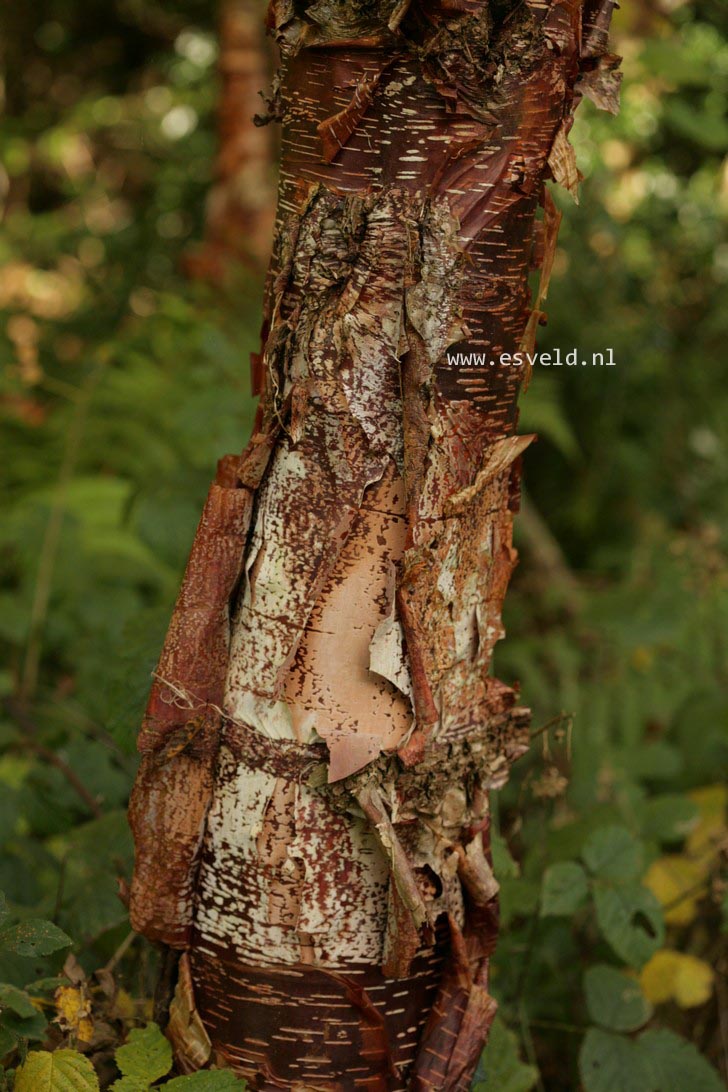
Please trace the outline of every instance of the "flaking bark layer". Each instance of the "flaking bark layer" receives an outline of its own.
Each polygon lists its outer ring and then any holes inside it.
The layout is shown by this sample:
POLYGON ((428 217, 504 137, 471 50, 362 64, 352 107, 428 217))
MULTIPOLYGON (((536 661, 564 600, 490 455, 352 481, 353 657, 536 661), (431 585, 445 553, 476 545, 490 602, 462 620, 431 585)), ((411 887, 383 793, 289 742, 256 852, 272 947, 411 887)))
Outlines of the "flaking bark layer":
POLYGON ((252 362, 260 404, 255 432, 242 457, 223 460, 206 506, 155 680, 140 740, 143 759, 130 810, 137 849, 131 920, 148 937, 184 952, 168 1027, 182 1070, 231 1065, 257 1089, 463 1092, 468 1086, 496 1006, 488 990, 488 963, 497 934, 497 889, 489 854, 488 791, 502 784, 528 742, 528 713, 490 671, 493 646, 502 637, 501 606, 516 558, 511 539, 522 453, 533 437, 516 435, 518 368, 449 366, 448 352, 483 354, 487 361, 532 345, 548 286, 559 217, 544 187, 549 176, 573 190, 578 178, 567 133, 581 92, 613 109, 616 59, 606 52, 611 0, 531 0, 490 4, 477 0, 317 0, 312 4, 274 0, 268 17, 285 59, 271 110, 284 123, 277 237, 267 283, 261 353, 252 362), (537 299, 531 304, 528 272, 541 267, 537 299))

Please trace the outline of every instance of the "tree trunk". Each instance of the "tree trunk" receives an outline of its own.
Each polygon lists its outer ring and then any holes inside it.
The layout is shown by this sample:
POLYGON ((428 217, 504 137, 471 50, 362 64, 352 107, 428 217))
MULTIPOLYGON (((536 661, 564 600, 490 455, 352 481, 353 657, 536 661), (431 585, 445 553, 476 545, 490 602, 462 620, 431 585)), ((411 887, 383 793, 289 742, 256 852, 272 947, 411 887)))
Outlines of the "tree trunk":
POLYGON ((521 367, 449 365, 449 352, 483 354, 485 361, 532 348, 549 277, 559 217, 543 183, 550 175, 575 190, 577 174, 567 134, 581 92, 614 108, 617 60, 605 52, 612 0, 411 0, 319 0, 307 9, 275 0, 269 18, 286 58, 276 103, 284 126, 276 240, 266 294, 262 352, 253 367, 262 394, 255 433, 242 457, 222 460, 201 521, 139 739, 143 760, 130 809, 137 849, 131 920, 148 937, 183 952, 168 1031, 185 1072, 209 1064, 233 1067, 257 1089, 466 1090, 496 1006, 488 991, 488 963, 497 933, 497 886, 490 867, 488 797, 528 745, 528 716, 513 691, 488 673, 505 591, 516 558, 511 542, 521 454, 532 438, 515 434, 521 367), (529 270, 541 266, 536 305, 530 306, 529 270))
POLYGON ((263 20, 263 0, 222 0, 219 24, 220 55, 219 60, 220 90, 218 110, 218 151, 215 163, 214 179, 207 198, 204 243, 185 255, 184 264, 189 275, 214 282, 223 282, 233 261, 260 271, 264 270, 270 251, 275 205, 274 143, 270 126, 255 124, 254 119, 265 111, 260 89, 269 83, 270 52, 266 47, 263 20))

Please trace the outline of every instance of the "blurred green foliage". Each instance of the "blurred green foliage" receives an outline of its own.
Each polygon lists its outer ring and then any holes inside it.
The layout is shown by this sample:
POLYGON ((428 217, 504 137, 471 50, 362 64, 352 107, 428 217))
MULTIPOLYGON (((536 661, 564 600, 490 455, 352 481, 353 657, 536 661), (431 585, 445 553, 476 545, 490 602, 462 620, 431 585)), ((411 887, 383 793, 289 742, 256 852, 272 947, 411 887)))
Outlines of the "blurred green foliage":
POLYGON ((521 563, 506 604, 507 639, 496 650, 499 677, 520 680, 539 735, 499 800, 503 934, 495 959, 493 984, 506 1022, 520 1034, 527 1059, 541 1071, 526 1087, 602 1090, 720 1088, 723 1083, 684 1039, 728 1076, 720 1024, 725 1018, 725 791, 719 787, 728 769, 728 561, 728 397, 724 382, 728 340, 728 123, 728 11, 700 2, 675 5, 632 4, 616 17, 617 50, 625 55, 622 112, 617 119, 580 106, 573 138, 585 180, 580 209, 566 206, 541 349, 579 347, 579 359, 613 348, 616 367, 539 368, 522 404, 521 426, 540 430, 541 440, 525 458, 526 490, 544 525, 521 525, 521 563), (616 867, 602 876, 589 852, 600 837, 616 867), (689 981, 684 993, 675 987, 680 973, 689 981))
MULTIPOLYGON (((728 14, 720 2, 644 2, 621 13, 615 46, 626 55, 623 109, 617 120, 582 105, 573 136, 585 180, 580 209, 566 204, 541 350, 615 351, 616 368, 539 368, 523 402, 521 424, 542 437, 526 458, 527 501, 519 533, 522 559, 506 608, 508 639, 497 648, 497 674, 520 685, 535 714, 533 750, 496 801, 495 863, 502 887, 503 931, 492 974, 501 1012, 474 1087, 487 1089, 715 1089, 728 1072, 720 1022, 726 1020, 726 795, 720 786, 728 757, 728 488, 728 390, 723 382, 728 338, 728 167, 728 14)), ((155 953, 130 935, 116 877, 129 877, 132 850, 123 811, 135 768, 134 739, 148 685, 215 459, 242 446, 252 423, 247 356, 256 341, 261 286, 242 272, 223 291, 184 279, 179 260, 200 229, 214 151, 215 47, 212 6, 199 0, 115 0, 113 4, 43 1, 6 14, 6 117, 0 130, 2 368, 0 394, 4 442, 0 536, 0 634, 6 667, 0 676, 0 881, 14 925, 45 920, 72 937, 74 956, 60 977, 67 949, 17 951, 0 944, 0 1049, 11 1072, 28 1045, 77 1045, 93 1058, 104 1088, 117 1076, 112 1054, 124 1029, 150 1019, 155 953), (70 981, 91 999, 92 1041, 59 1016, 58 984, 70 981)))

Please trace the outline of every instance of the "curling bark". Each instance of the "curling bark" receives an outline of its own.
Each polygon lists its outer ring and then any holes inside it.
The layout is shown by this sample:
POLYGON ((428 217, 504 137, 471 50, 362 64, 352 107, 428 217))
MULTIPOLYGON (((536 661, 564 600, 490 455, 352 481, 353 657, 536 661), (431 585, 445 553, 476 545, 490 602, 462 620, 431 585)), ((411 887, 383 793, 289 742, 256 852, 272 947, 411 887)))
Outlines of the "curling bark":
POLYGON ((448 352, 497 355, 532 348, 548 283, 559 218, 544 182, 551 176, 574 191, 578 179, 567 131, 582 92, 615 109, 618 60, 606 52, 612 0, 317 0, 312 6, 275 0, 268 17, 285 59, 272 109, 284 124, 276 238, 264 306, 263 345, 253 367, 261 398, 255 432, 242 456, 222 459, 199 528, 140 734, 142 762, 130 809, 137 850, 131 909, 136 929, 182 954, 168 1028, 181 1069, 230 1065, 260 1090, 467 1090, 496 1005, 488 992, 488 964, 497 934, 497 884, 490 868, 488 797, 528 745, 528 712, 489 671, 493 645, 502 635, 501 604, 516 557, 511 542, 521 454, 533 437, 516 435, 519 368, 449 366, 448 352), (537 300, 530 301, 529 271, 541 267, 537 300))

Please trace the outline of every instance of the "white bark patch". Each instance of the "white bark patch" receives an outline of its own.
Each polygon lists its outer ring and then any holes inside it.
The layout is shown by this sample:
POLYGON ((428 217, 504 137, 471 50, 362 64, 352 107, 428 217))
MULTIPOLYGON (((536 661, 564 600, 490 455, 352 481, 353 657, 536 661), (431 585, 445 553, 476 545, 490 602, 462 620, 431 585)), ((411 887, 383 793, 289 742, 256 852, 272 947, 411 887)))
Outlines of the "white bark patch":
POLYGON ((457 315, 457 309, 454 305, 462 279, 462 250, 458 236, 458 225, 445 200, 433 204, 423 234, 423 262, 420 282, 407 290, 407 316, 423 341, 428 361, 434 365, 440 360, 448 347, 466 336, 468 332, 457 315))
POLYGON ((294 721, 290 707, 285 701, 259 697, 249 691, 232 689, 227 705, 230 716, 238 723, 242 723, 270 739, 293 739, 306 743, 314 739, 314 726, 311 717, 308 723, 299 718, 294 726, 294 721))
POLYGON ((260 965, 291 964, 313 956, 322 967, 345 968, 352 960, 376 964, 381 958, 388 873, 386 863, 365 820, 346 815, 332 815, 325 800, 315 791, 239 765, 229 750, 222 748, 215 799, 209 816, 204 858, 200 876, 197 921, 200 951, 214 957, 216 951, 233 949, 238 960, 260 965))
POLYGON ((411 699, 412 695, 412 684, 410 671, 406 658, 402 626, 395 618, 391 617, 382 622, 376 630, 369 647, 369 669, 388 680, 402 693, 411 699))

